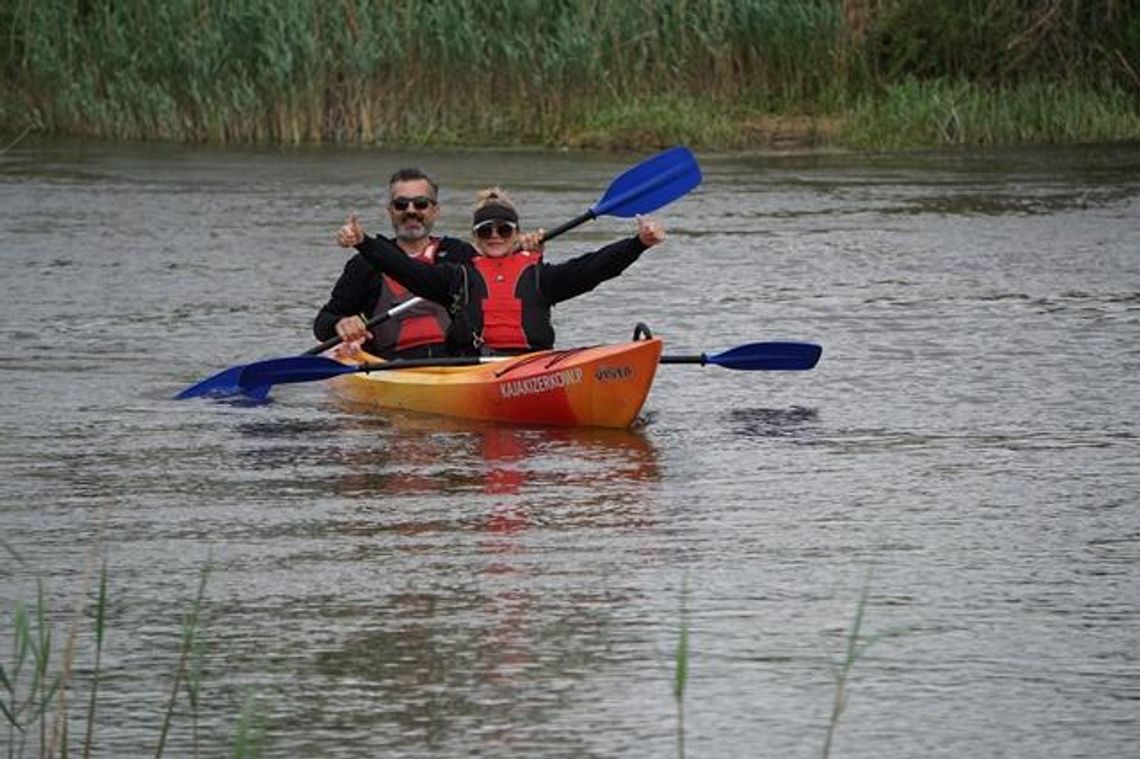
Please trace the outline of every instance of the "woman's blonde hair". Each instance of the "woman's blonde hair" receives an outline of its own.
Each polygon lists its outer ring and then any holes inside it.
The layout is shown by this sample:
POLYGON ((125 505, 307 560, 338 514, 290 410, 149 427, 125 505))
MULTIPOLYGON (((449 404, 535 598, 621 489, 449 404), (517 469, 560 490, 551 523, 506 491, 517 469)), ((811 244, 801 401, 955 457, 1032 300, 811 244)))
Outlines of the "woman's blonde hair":
POLYGON ((517 210, 508 195, 500 187, 492 187, 478 192, 476 196, 476 203, 473 214, 473 225, 477 225, 492 219, 502 219, 512 222, 517 228, 519 222, 517 210))
POLYGON ((496 205, 505 207, 515 211, 517 214, 517 209, 510 197, 502 188, 496 186, 480 190, 476 194, 475 204, 473 210, 477 210, 488 205, 496 205))

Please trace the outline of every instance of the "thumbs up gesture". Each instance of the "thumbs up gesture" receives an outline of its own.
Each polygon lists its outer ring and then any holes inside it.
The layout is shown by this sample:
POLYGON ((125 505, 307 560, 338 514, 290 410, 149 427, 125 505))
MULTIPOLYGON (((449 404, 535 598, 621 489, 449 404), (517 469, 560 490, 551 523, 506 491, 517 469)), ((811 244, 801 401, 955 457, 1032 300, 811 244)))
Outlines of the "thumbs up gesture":
POLYGON ((346 223, 337 231, 336 236, 337 243, 344 248, 350 248, 354 247, 364 240, 364 231, 358 220, 357 214, 354 210, 349 216, 346 223))
POLYGON ((637 215, 636 220, 638 231, 638 235, 643 244, 649 247, 656 245, 664 241, 666 236, 664 226, 654 218, 637 215))

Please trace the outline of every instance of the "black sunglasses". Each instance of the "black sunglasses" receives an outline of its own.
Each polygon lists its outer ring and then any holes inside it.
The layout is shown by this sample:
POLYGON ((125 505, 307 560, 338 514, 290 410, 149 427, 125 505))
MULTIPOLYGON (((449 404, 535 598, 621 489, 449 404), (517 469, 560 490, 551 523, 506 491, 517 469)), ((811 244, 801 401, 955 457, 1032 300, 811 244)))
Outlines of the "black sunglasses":
POLYGON ((407 197, 402 196, 391 199, 390 203, 392 208, 397 211, 405 211, 410 205, 419 211, 423 211, 436 203, 435 199, 425 196, 407 197))
POLYGON ((518 227, 515 223, 508 221, 487 220, 473 227, 474 234, 479 238, 485 240, 491 238, 493 234, 497 234, 500 238, 505 239, 513 234, 518 227))

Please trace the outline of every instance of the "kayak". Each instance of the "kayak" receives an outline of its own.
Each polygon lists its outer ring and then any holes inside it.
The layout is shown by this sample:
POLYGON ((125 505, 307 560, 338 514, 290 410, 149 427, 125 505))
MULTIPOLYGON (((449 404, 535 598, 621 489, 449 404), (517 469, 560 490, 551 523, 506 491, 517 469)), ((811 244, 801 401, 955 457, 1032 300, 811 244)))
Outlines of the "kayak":
MULTIPOLYGON (((396 409, 469 419, 515 424, 621 428, 632 426, 649 393, 662 353, 662 340, 654 338, 618 344, 539 351, 510 357, 492 358, 476 365, 408 368, 386 371, 345 373, 330 380, 332 392, 342 400, 383 409, 396 409)), ((349 365, 382 361, 358 352, 346 357, 331 356, 349 365)))

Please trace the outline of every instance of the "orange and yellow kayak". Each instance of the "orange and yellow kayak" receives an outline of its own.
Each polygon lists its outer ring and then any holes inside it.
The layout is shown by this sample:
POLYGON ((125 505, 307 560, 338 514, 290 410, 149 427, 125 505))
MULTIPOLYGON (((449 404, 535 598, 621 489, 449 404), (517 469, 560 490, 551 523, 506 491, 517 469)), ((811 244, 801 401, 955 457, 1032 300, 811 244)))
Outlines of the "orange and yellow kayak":
MULTIPOLYGON (((649 393, 662 353, 662 341, 655 338, 611 345, 542 351, 504 358, 497 358, 472 366, 426 367, 341 375, 331 380, 332 391, 340 399, 383 409, 397 409, 471 419, 518 424, 627 428, 634 422, 649 393)), ((357 352, 351 358, 352 364, 380 359, 357 352)))

